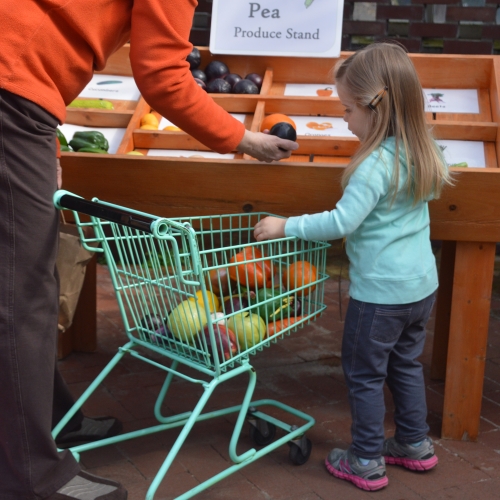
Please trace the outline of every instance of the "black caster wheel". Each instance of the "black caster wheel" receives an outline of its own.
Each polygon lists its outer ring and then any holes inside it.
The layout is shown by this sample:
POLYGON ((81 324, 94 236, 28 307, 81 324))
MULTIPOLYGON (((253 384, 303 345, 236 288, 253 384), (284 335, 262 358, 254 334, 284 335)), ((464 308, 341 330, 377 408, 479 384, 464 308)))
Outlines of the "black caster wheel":
POLYGON ((274 440, 276 433, 276 426, 263 420, 257 420, 256 425, 252 424, 250 426, 250 436, 254 443, 258 446, 265 446, 269 444, 274 440))
POLYGON ((310 440, 304 436, 296 441, 291 441, 288 443, 290 447, 289 453, 289 457, 291 461, 294 465, 301 465, 305 464, 308 460, 311 454, 312 448, 312 444, 310 440))

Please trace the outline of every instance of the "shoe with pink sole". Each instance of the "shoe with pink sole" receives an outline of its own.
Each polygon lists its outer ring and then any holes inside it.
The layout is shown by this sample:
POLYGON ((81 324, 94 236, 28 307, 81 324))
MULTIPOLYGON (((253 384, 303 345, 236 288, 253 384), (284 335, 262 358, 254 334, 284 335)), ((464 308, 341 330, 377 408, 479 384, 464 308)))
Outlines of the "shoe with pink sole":
POLYGON ((347 450, 335 449, 330 452, 325 461, 325 465, 329 473, 338 478, 349 481, 359 488, 368 491, 376 491, 388 485, 388 479, 386 476, 386 469, 383 456, 375 459, 364 460, 359 458, 349 449, 347 450), (367 463, 363 465, 362 461, 367 463))
POLYGON ((418 471, 426 471, 435 467, 438 463, 438 458, 435 454, 433 444, 430 438, 426 437, 421 442, 413 444, 401 444, 393 437, 384 441, 383 454, 386 464, 395 465, 399 465, 411 470, 418 471))

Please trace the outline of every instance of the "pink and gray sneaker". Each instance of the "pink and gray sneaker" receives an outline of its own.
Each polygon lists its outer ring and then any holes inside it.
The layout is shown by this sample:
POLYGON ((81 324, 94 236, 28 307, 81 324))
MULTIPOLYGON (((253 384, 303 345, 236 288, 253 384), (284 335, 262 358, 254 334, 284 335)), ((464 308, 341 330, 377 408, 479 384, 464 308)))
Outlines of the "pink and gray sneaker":
POLYGON ((402 444, 398 442, 393 437, 385 440, 383 450, 383 455, 387 464, 395 465, 399 465, 411 470, 420 471, 426 471, 435 467, 438 463, 438 459, 434 451, 434 447, 431 439, 427 437, 419 443, 415 444, 402 444))
POLYGON ((384 458, 380 457, 375 459, 370 459, 366 465, 362 463, 360 458, 355 455, 350 449, 347 450, 335 449, 330 452, 325 461, 328 472, 338 478, 352 482, 354 485, 363 490, 372 491, 378 490, 388 485, 388 479, 386 476, 386 470, 384 458))

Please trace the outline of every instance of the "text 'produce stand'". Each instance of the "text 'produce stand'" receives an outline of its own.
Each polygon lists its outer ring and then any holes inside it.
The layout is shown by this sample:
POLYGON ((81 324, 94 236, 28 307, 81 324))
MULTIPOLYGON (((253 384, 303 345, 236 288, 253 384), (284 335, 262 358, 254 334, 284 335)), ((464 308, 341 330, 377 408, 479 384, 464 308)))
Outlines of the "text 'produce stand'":
MULTIPOLYGON (((477 91, 477 110, 473 112, 442 112, 439 106, 427 113, 428 123, 433 126, 435 137, 441 141, 467 141, 465 145, 478 146, 482 165, 469 161, 469 168, 451 168, 457 175, 455 185, 445 190, 441 198, 431 203, 431 237, 436 240, 443 240, 432 365, 432 378, 445 379, 442 438, 475 440, 478 436, 496 242, 500 241, 500 175, 498 167, 500 155, 499 131, 500 115, 500 63, 496 56, 474 56, 409 54, 415 65, 424 89, 460 89, 477 91)), ((64 187, 85 197, 95 196, 146 212, 168 217, 249 212, 270 212, 287 216, 331 210, 341 197, 340 179, 344 167, 358 145, 358 140, 341 132, 335 137, 321 135, 321 130, 298 136, 299 150, 289 160, 270 165, 262 164, 236 152, 231 159, 188 158, 151 156, 133 156, 122 154, 134 150, 145 153, 161 149, 191 149, 201 154, 207 149, 183 131, 139 130, 140 117, 152 110, 141 97, 133 110, 113 111, 72 110, 67 119, 96 125, 103 115, 107 120, 116 114, 129 120, 117 155, 63 153, 64 187)), ((253 71, 264 75, 263 86, 259 95, 214 95, 214 99, 229 112, 245 114, 244 124, 252 130, 257 130, 266 114, 278 112, 307 119, 321 128, 327 122, 335 125, 344 112, 335 94, 327 95, 332 87, 330 72, 336 61, 332 59, 242 56, 212 56, 206 48, 200 48, 203 68, 211 59, 223 60, 233 72, 245 75, 253 71), (291 84, 316 84, 322 88, 314 95, 290 95, 287 88, 291 84)), ((128 54, 129 46, 125 46, 110 61, 104 72, 119 75, 131 75, 128 54)))

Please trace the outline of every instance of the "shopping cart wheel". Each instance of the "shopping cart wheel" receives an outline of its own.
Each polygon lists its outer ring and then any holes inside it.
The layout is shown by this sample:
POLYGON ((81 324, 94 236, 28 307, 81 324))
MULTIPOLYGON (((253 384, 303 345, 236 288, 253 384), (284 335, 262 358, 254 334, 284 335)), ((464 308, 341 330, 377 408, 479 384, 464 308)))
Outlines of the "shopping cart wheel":
POLYGON ((312 449, 312 444, 310 440, 304 436, 296 440, 288 442, 290 448, 289 453, 289 457, 291 461, 294 465, 301 465, 305 464, 308 460, 310 456, 312 449))
POLYGON ((250 422, 250 436, 254 443, 258 446, 264 446, 270 444, 274 440, 276 433, 276 426, 273 424, 261 419, 258 419, 254 422, 250 422))

